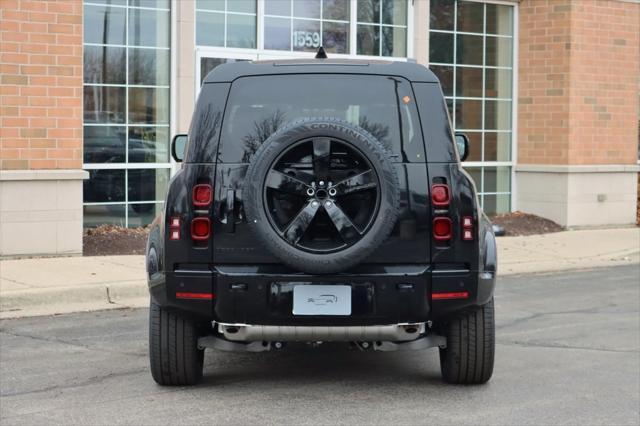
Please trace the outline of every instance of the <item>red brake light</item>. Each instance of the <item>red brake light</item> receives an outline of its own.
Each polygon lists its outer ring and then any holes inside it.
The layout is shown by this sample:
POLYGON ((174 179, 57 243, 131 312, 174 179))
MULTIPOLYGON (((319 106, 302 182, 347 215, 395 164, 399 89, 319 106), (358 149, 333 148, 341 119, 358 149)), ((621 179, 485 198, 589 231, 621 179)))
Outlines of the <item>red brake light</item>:
POLYGON ((449 205, 450 201, 450 197, 449 186, 442 184, 433 184, 431 190, 432 204, 437 207, 445 207, 449 205))
POLYGON ((215 297, 213 293, 205 293, 185 292, 176 292, 176 298, 179 299, 205 300, 211 300, 215 297))
POLYGON ((452 233, 452 222, 450 218, 446 217, 436 217, 433 221, 432 227, 433 237, 436 241, 446 241, 451 239, 452 233))
POLYGON ((205 207, 210 205, 212 201, 212 189, 211 185, 207 184, 198 184, 193 187, 193 202, 194 206, 201 207, 205 207))
POLYGON ((461 291, 463 292, 448 292, 436 293, 432 293, 432 300, 439 300, 462 299, 467 299, 469 295, 470 294, 466 291, 461 291))
POLYGON ((193 240, 200 241, 207 240, 210 235, 210 219, 206 217, 197 217, 192 220, 191 225, 191 236, 193 240))

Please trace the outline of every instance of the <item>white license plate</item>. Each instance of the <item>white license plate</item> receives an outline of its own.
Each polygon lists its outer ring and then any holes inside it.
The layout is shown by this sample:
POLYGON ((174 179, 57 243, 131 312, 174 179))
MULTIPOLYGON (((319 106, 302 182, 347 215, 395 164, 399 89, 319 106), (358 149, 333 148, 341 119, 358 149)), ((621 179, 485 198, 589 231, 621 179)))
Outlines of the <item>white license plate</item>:
POLYGON ((351 315, 351 287, 343 285, 296 285, 293 290, 293 315, 351 315))

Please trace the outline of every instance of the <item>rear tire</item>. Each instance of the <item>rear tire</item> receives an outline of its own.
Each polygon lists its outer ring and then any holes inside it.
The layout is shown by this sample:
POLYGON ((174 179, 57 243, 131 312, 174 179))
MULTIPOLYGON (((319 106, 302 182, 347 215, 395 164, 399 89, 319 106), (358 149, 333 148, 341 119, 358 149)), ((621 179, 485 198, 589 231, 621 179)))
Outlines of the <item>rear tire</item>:
POLYGON ((444 326, 447 339, 447 347, 440 350, 440 361, 443 380, 449 383, 460 384, 481 384, 487 382, 492 376, 494 364, 495 342, 495 329, 494 304, 493 299, 478 310, 461 313, 444 326))
POLYGON ((153 378, 158 384, 174 386, 179 385, 195 385, 202 379, 204 350, 198 348, 197 342, 198 338, 197 328, 194 321, 176 313, 168 311, 151 301, 149 315, 149 346, 151 371, 153 378))

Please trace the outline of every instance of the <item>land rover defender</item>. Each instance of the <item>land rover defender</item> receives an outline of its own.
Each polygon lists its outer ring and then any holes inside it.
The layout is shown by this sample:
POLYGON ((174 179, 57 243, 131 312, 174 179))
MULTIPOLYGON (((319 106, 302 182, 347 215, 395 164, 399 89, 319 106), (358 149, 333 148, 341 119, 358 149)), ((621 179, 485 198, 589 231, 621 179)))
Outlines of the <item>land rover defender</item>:
POLYGON ((170 183, 163 212, 153 222, 148 240, 146 261, 151 299, 149 329, 151 373, 156 382, 163 385, 191 385, 202 379, 204 348, 233 351, 264 351, 284 348, 290 342, 344 342, 354 349, 387 351, 439 348, 441 370, 445 382, 470 384, 486 382, 492 375, 494 360, 494 313, 493 296, 496 274, 496 244, 491 225, 478 203, 474 183, 461 166, 469 148, 466 136, 453 134, 439 81, 426 67, 409 62, 333 59, 300 59, 230 63, 218 66, 204 79, 188 134, 174 137, 171 154, 182 166, 170 183))

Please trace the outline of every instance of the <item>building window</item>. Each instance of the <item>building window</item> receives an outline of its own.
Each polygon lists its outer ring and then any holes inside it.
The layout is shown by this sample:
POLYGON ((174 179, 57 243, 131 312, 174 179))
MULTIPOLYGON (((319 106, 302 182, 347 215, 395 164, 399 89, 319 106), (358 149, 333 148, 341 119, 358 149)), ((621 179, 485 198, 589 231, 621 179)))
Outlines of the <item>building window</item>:
POLYGON ((514 95, 513 90, 514 6, 458 0, 431 0, 430 11, 429 63, 431 69, 440 79, 455 130, 466 133, 470 140, 470 153, 465 167, 475 180, 484 209, 489 214, 501 213, 510 211, 512 154, 512 107, 514 95))
POLYGON ((336 54, 398 57, 407 57, 407 47, 409 2, 405 0, 263 0, 260 14, 257 0, 196 0, 196 45, 202 47, 219 47, 252 49, 262 51, 315 52, 322 45, 327 52, 336 54), (262 37, 258 37, 258 28, 262 29, 262 37), (262 40, 258 47, 258 39, 262 40))
POLYGON ((407 57, 407 39, 408 5, 406 0, 357 0, 357 54, 362 55, 402 57, 407 57))
POLYGON ((270 50, 307 51, 316 51, 322 44, 327 52, 349 54, 349 28, 350 6, 349 0, 310 0, 306 1, 284 0, 265 0, 264 39, 264 48, 270 50))
POLYGON ((84 0, 84 168, 89 171, 90 177, 84 184, 84 224, 88 227, 109 223, 124 226, 144 226, 151 222, 162 205, 170 174, 169 149, 170 20, 169 0, 84 0))
POLYGON ((256 0, 196 0, 196 44, 202 46, 248 48, 256 48, 256 31, 257 9, 256 0))

